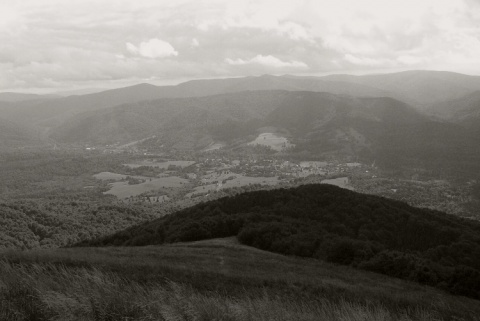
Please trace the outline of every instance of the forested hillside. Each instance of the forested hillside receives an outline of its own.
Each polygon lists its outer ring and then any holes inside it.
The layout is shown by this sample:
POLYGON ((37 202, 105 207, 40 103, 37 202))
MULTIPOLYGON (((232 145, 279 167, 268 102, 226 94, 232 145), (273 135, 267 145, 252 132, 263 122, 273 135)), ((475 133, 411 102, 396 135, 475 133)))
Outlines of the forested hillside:
POLYGON ((101 194, 107 184, 95 180, 92 175, 103 170, 119 168, 128 155, 117 155, 113 157, 101 154, 77 154, 73 152, 41 151, 0 153, 0 249, 28 249, 42 247, 58 247, 114 232, 141 222, 158 217, 166 211, 170 212, 167 206, 160 209, 145 203, 134 205, 118 202, 113 196, 101 194))
POLYGON ((41 140, 35 134, 35 132, 14 122, 13 122, 0 118, 0 148, 15 148, 27 146, 37 145, 41 145, 41 140))
POLYGON ((163 218, 131 228, 108 237, 80 244, 101 246, 120 245, 140 245, 157 244, 235 236, 244 244, 283 254, 315 258, 377 272, 442 288, 456 294, 480 298, 480 223, 462 219, 436 211, 411 207, 404 203, 374 196, 365 195, 326 185, 305 185, 297 188, 252 192, 204 203, 163 218))

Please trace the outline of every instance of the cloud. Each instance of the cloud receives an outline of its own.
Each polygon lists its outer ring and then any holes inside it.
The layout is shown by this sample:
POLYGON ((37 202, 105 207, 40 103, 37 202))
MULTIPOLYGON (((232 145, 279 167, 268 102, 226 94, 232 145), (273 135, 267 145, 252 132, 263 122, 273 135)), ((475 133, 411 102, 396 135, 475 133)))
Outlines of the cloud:
POLYGON ((262 1, 239 1, 231 2, 227 7, 222 10, 221 14, 201 20, 196 25, 199 30, 206 32, 216 29, 228 30, 243 29, 252 29, 279 35, 287 39, 294 40, 302 42, 315 43, 313 35, 309 32, 308 28, 296 19, 294 20, 290 19, 291 14, 298 8, 298 3, 287 1, 264 0, 262 1))
POLYGON ((156 38, 152 38, 147 42, 141 42, 138 47, 130 43, 126 43, 126 47, 129 52, 133 54, 148 58, 154 58, 152 59, 160 58, 164 58, 174 56, 178 56, 178 53, 171 44, 162 40, 156 38))
POLYGON ((239 65, 258 64, 269 67, 278 68, 307 68, 308 66, 304 62, 298 61, 283 61, 278 58, 271 55, 266 56, 258 55, 248 60, 238 59, 234 59, 226 58, 226 62, 231 65, 239 65))
POLYGON ((480 18, 480 3, 476 0, 405 0, 401 1, 373 0, 356 1, 346 0, 338 0, 327 8, 321 1, 313 1, 308 4, 305 17, 314 36, 321 38, 324 46, 336 52, 341 57, 339 66, 348 71, 349 65, 367 69, 374 68, 422 68, 455 70, 452 66, 462 67, 463 71, 468 70, 466 63, 470 66, 470 72, 480 73, 480 61, 474 61, 480 54, 480 26, 474 21, 480 18))
POLYGON ((384 65, 390 61, 383 59, 377 59, 365 57, 360 57, 350 54, 346 54, 344 57, 346 61, 355 65, 368 66, 380 66, 384 65))
POLYGON ((26 0, 9 2, 0 0, 0 91, 21 90, 75 86, 91 87, 97 84, 101 87, 118 84, 132 84, 136 82, 173 83, 191 78, 233 77, 285 71, 300 74, 306 74, 392 71, 411 68, 449 70, 480 74, 480 2, 476 0, 314 0, 174 0, 109 0, 93 1, 71 0, 26 0))
POLYGON ((199 41, 195 38, 193 38, 191 42, 191 46, 194 47, 198 47, 200 45, 199 41))

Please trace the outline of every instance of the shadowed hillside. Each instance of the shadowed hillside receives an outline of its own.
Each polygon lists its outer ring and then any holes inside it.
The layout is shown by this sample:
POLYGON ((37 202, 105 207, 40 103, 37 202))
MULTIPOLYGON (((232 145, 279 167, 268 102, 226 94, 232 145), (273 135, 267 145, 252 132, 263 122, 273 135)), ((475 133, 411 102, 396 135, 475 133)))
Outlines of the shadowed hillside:
POLYGON ((480 132, 480 91, 477 91, 453 100, 446 101, 431 108, 431 112, 436 114, 440 117, 447 119, 460 124, 478 133, 480 132))
POLYGON ((456 294, 480 298, 480 237, 480 223, 426 209, 419 209, 400 202, 353 192, 328 185, 305 185, 297 188, 252 192, 204 203, 154 221, 140 225, 101 239, 80 244, 101 246, 116 245, 146 245, 199 240, 221 237, 236 236, 241 243, 277 253, 315 258, 377 272, 442 288, 456 294))

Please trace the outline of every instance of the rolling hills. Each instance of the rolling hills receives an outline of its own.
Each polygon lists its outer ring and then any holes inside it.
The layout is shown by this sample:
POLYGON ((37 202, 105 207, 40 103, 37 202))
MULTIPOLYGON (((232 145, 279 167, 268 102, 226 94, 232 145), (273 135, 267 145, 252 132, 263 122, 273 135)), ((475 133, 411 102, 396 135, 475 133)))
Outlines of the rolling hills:
POLYGON ((128 87, 108 90, 96 93, 63 97, 46 101, 18 101, 14 108, 8 115, 11 119, 22 120, 26 123, 48 128, 60 124, 72 116, 83 112, 102 109, 120 105, 165 98, 182 98, 215 95, 219 94, 252 90, 301 90, 322 91, 363 96, 382 96, 387 95, 384 91, 358 84, 336 83, 314 79, 295 79, 271 76, 254 77, 208 80, 199 80, 191 81, 174 86, 156 86, 148 84, 140 84, 128 87))
MULTIPOLYGON (((94 112, 84 113, 74 117, 52 131, 52 137, 58 141, 73 142, 105 143, 119 141, 129 141, 168 131, 173 136, 182 137, 174 134, 174 130, 195 129, 212 135, 212 128, 227 122, 242 124, 258 120, 258 127, 271 126, 290 131, 298 139, 316 135, 315 131, 321 130, 331 125, 337 125, 337 129, 341 131, 341 126, 356 126, 355 122, 371 122, 388 126, 396 124, 414 124, 419 126, 431 120, 404 103, 390 98, 360 98, 326 93, 279 91, 249 91, 244 92, 201 97, 153 100, 134 104, 129 104, 94 112)), ((221 133, 217 139, 223 140, 221 133)), ((253 135, 255 131, 245 133, 253 135)))
POLYGON ((368 86, 389 92, 392 92, 404 97, 407 102, 424 108, 446 100, 456 99, 480 89, 480 77, 451 72, 439 71, 412 70, 397 73, 355 76, 353 75, 334 75, 322 77, 323 80, 340 81, 368 86))
POLYGON ((480 130, 480 90, 479 90, 456 99, 446 101, 431 108, 431 112, 442 118, 450 120, 456 123, 462 124, 464 127, 472 129, 478 133, 480 130))
POLYGON ((5 93, 0 93, 0 117, 14 121, 43 128, 50 128, 61 125, 75 115, 90 111, 96 111, 120 105, 167 98, 177 98, 200 97, 248 91, 278 90, 324 92, 335 94, 359 97, 388 97, 403 101, 423 111, 435 113, 435 106, 447 101, 451 101, 480 90, 480 81, 478 77, 446 72, 424 71, 409 71, 399 73, 357 76, 347 75, 334 75, 318 77, 277 76, 265 75, 257 77, 194 80, 171 86, 156 86, 148 84, 140 84, 128 87, 107 90, 81 95, 74 95, 66 97, 47 95, 36 95, 5 93))
POLYGON ((418 209, 401 202, 357 193, 329 185, 318 184, 301 186, 296 188, 251 192, 200 204, 168 216, 130 228, 107 237, 78 244, 92 246, 136 246, 201 240, 222 237, 236 237, 241 243, 272 252, 314 258, 376 272, 441 288, 450 292, 480 299, 480 241, 479 237, 480 223, 426 209, 418 209))
POLYGON ((474 171, 480 152, 480 138, 473 132, 459 125, 444 121, 433 120, 403 102, 387 97, 356 97, 326 93, 298 91, 262 91, 259 90, 202 97, 153 100, 83 113, 73 117, 51 131, 50 137, 58 142, 98 144, 127 143, 151 137, 150 144, 181 150, 200 150, 215 142, 225 142, 231 146, 253 141, 258 134, 268 128, 285 136, 296 146, 291 152, 302 152, 313 156, 328 155, 347 157, 361 157, 368 161, 377 160, 380 166, 400 167, 413 164, 433 170, 440 168, 454 168, 457 163, 468 172, 474 171))
POLYGON ((166 149, 198 151, 217 143, 236 148, 254 140, 268 129, 288 140, 291 152, 313 157, 322 156, 359 158, 393 168, 405 166, 425 168, 440 173, 446 169, 460 171, 465 175, 478 171, 480 152, 478 112, 479 77, 445 72, 425 71, 410 71, 399 73, 361 76, 337 75, 319 77, 275 76, 266 75, 255 77, 195 80, 172 86, 158 86, 144 84, 83 95, 31 100, 26 97, 0 102, 0 118, 18 124, 29 132, 39 133, 37 140, 75 144, 103 145, 110 144, 132 144, 146 140, 145 146, 161 146, 166 149))

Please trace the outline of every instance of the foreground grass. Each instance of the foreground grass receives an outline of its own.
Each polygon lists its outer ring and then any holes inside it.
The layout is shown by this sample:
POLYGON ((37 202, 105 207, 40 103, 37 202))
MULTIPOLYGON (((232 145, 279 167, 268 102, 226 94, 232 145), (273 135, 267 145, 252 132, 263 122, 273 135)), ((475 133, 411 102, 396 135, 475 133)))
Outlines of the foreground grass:
POLYGON ((480 320, 480 305, 478 301, 452 296, 432 289, 371 273, 367 273, 316 261, 286 257, 241 246, 230 240, 211 241, 155 247, 129 248, 82 248, 2 253, 0 264, 0 320, 346 320, 480 320))

